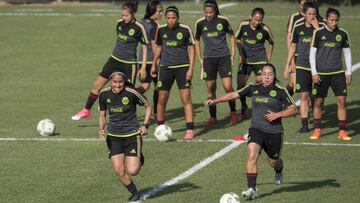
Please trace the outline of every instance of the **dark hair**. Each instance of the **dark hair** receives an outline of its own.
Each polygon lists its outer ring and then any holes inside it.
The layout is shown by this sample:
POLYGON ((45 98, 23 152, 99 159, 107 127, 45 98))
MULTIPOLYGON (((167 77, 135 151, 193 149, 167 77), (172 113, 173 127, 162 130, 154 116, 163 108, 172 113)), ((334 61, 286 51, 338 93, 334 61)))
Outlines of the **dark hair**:
POLYGON ((177 7, 175 6, 169 6, 166 8, 165 15, 169 12, 174 12, 177 16, 179 19, 179 11, 177 7))
POLYGON ((145 12, 144 19, 150 19, 150 17, 156 13, 157 9, 158 6, 162 4, 161 3, 159 0, 153 0, 151 1, 147 4, 145 12))
POLYGON ((276 69, 274 65, 270 63, 266 63, 268 64, 264 64, 261 69, 261 73, 265 67, 271 67, 273 69, 274 75, 274 82, 273 83, 275 84, 280 82, 277 77, 276 74, 276 69))
POLYGON ((134 15, 137 11, 138 6, 139 2, 138 0, 134 1, 129 1, 123 4, 121 9, 124 9, 129 10, 130 14, 134 15))
POLYGON ((216 15, 220 15, 219 8, 217 3, 216 0, 206 0, 204 3, 204 8, 207 7, 212 7, 215 11, 216 15))
POLYGON ((305 2, 303 6, 303 10, 304 14, 309 8, 312 8, 316 10, 316 12, 318 12, 318 8, 314 3, 310 2, 305 2))
POLYGON ((326 18, 328 18, 331 14, 335 14, 336 15, 340 18, 340 14, 338 10, 334 8, 330 7, 329 7, 326 12, 326 18))
POLYGON ((251 16, 253 16, 258 13, 259 14, 264 17, 265 13, 264 9, 259 7, 255 8, 252 10, 252 12, 251 16))

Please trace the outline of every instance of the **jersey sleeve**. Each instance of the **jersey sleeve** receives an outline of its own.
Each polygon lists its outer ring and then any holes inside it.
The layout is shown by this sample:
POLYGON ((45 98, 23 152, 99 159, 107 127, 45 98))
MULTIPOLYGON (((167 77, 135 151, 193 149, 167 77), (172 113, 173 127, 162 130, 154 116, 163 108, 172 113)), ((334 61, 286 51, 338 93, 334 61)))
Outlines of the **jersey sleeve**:
POLYGON ((200 39, 202 32, 202 23, 201 22, 197 22, 195 25, 195 38, 196 40, 200 40, 200 39))
POLYGON ((148 41, 147 35, 145 31, 145 28, 139 23, 138 22, 138 26, 140 29, 140 41, 142 44, 146 44, 146 46, 149 42, 148 41))
POLYGON ((226 19, 224 21, 224 27, 226 32, 230 34, 233 34, 234 32, 229 21, 226 19))
POLYGON ((150 31, 149 36, 150 34, 151 39, 147 39, 149 40, 156 41, 156 37, 158 29, 158 25, 155 21, 153 24, 153 26, 150 31))
POLYGON ((243 27, 241 23, 240 24, 237 31, 236 32, 235 37, 236 39, 241 40, 242 28, 243 27))
POLYGON ((156 35, 156 43, 158 46, 162 46, 162 42, 163 44, 162 40, 161 35, 162 37, 162 30, 160 29, 158 29, 158 31, 156 35))
POLYGON ((283 88, 280 100, 283 104, 285 108, 289 106, 294 104, 294 100, 293 99, 285 88, 284 90, 283 88))
POLYGON ((251 85, 248 85, 246 86, 241 89, 237 91, 239 96, 239 97, 243 97, 245 96, 250 97, 251 95, 251 85))
POLYGON ((187 30, 185 37, 186 43, 187 46, 194 45, 195 43, 192 31, 191 32, 190 26, 187 30))
POLYGON ((313 34, 311 45, 311 47, 313 47, 318 48, 319 44, 319 37, 318 30, 315 30, 313 34))
POLYGON ((99 100, 99 107, 100 111, 106 111, 106 103, 105 94, 104 93, 100 93, 99 100))
POLYGON ((350 46, 350 41, 347 33, 345 32, 344 31, 344 36, 342 40, 342 48, 349 48, 350 46))
POLYGON ((299 34, 298 36, 299 31, 298 33, 298 28, 295 28, 292 33, 291 36, 291 42, 297 44, 298 42, 299 34))
POLYGON ((143 94, 142 94, 136 90, 132 88, 128 88, 130 87, 126 88, 126 90, 130 92, 131 93, 132 93, 134 100, 133 100, 135 104, 139 104, 138 105, 142 106, 149 101, 148 100, 143 94))
POLYGON ((273 36, 271 31, 269 27, 265 26, 263 27, 266 32, 266 39, 272 46, 274 43, 273 36))

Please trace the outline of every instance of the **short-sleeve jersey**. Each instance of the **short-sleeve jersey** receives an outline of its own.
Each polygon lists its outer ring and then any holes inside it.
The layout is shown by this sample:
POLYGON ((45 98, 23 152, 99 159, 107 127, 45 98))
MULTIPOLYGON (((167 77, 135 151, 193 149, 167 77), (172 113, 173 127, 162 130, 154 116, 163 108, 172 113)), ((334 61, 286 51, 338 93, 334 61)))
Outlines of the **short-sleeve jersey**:
POLYGON ((251 64, 266 64, 267 60, 265 44, 266 41, 273 45, 274 43, 272 34, 270 29, 264 24, 262 24, 255 29, 255 30, 251 28, 249 19, 245 21, 241 22, 235 36, 236 36, 236 39, 240 40, 242 46, 242 50, 244 54, 244 63, 251 64))
POLYGON ((230 55, 230 53, 226 39, 226 34, 234 34, 230 24, 229 20, 223 16, 219 15, 210 22, 203 17, 198 20, 195 25, 195 39, 200 40, 200 37, 202 37, 204 44, 204 52, 203 54, 204 58, 213 58, 226 56, 230 55))
POLYGON ((128 24, 125 23, 124 20, 120 19, 117 23, 116 28, 117 38, 115 48, 113 49, 112 56, 115 59, 121 62, 128 63, 137 63, 137 60, 136 51, 139 41, 143 44, 148 44, 148 41, 144 27, 136 20, 128 24))
POLYGON ((117 94, 112 91, 110 87, 108 87, 101 91, 99 98, 99 105, 100 111, 107 111, 109 116, 108 135, 118 137, 129 137, 137 134, 140 127, 140 125, 137 119, 136 110, 136 105, 142 106, 148 101, 146 97, 134 89, 129 87, 125 87, 121 92, 117 94))
POLYGON ((156 43, 158 46, 162 46, 162 50, 160 62, 160 66, 165 66, 169 68, 184 67, 189 66, 189 62, 188 53, 187 49, 189 45, 194 45, 194 40, 192 32, 190 27, 186 25, 182 24, 177 24, 174 28, 170 29, 167 25, 163 25, 159 27, 156 39, 156 43))
POLYGON ((283 88, 276 84, 265 87, 260 83, 254 83, 246 86, 238 91, 239 96, 244 96, 251 97, 252 103, 252 111, 251 128, 255 128, 264 132, 273 133, 283 133, 283 128, 281 118, 279 118, 271 122, 267 121, 264 116, 268 114, 268 110, 275 112, 279 112, 285 109, 289 106, 293 104, 293 100, 285 88, 283 88))
MULTIPOLYGON (((153 53, 151 41, 156 41, 156 34, 159 26, 157 22, 151 19, 142 19, 140 23, 142 24, 144 28, 147 35, 147 38, 149 41, 147 48, 147 64, 152 64, 153 59, 154 55, 153 53)), ((139 62, 141 63, 142 61, 143 49, 141 45, 139 52, 139 62)))
POLYGON ((342 64, 342 49, 350 47, 350 43, 347 31, 343 29, 338 27, 332 31, 326 26, 318 29, 314 31, 313 37, 312 41, 311 46, 317 48, 316 57, 316 67, 318 74, 334 74, 344 72, 342 64))
POLYGON ((299 11, 295 13, 290 16, 288 20, 287 28, 287 32, 292 33, 293 30, 296 22, 300 19, 304 17, 301 13, 300 11, 299 11))
MULTIPOLYGON (((307 27, 304 21, 297 23, 294 28, 291 37, 291 42, 296 44, 296 51, 297 55, 296 60, 296 69, 300 69, 304 70, 311 71, 311 68, 309 59, 310 47, 313 35, 314 30, 316 29, 312 26, 307 27)), ((320 22, 322 23, 319 23, 319 26, 324 26, 324 23, 320 22)))

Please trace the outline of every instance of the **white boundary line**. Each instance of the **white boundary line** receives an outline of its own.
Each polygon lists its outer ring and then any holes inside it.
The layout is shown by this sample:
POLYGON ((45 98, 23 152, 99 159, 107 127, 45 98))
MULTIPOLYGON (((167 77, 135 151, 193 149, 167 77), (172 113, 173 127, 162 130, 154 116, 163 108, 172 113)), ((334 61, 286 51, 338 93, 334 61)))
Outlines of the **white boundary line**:
POLYGON ((352 72, 354 72, 360 68, 360 63, 358 63, 352 66, 352 72))
POLYGON ((219 9, 222 9, 227 7, 230 7, 238 4, 234 2, 231 3, 220 4, 219 7, 218 5, 219 9))
MULTIPOLYGON (((38 141, 42 142, 47 141, 65 141, 86 142, 90 142, 92 141, 97 142, 104 141, 97 138, 53 138, 47 137, 41 138, 43 137, 31 138, 22 138, 0 137, 0 141, 38 141)), ((360 144, 342 143, 327 143, 307 142, 284 142, 285 145, 298 145, 319 146, 337 146, 356 147, 360 147, 360 144)), ((173 141, 177 142, 181 142, 198 143, 202 142, 229 143, 235 141, 231 139, 213 139, 205 140, 201 139, 187 140, 178 139, 173 141)), ((145 138, 144 141, 147 142, 158 142, 156 139, 152 138, 145 138)))
POLYGON ((145 200, 153 196, 162 191, 168 187, 173 185, 187 178, 219 158, 223 156, 229 152, 233 149, 237 148, 241 144, 245 142, 234 142, 207 158, 195 165, 176 177, 164 183, 159 186, 155 187, 146 193, 141 197, 145 200))

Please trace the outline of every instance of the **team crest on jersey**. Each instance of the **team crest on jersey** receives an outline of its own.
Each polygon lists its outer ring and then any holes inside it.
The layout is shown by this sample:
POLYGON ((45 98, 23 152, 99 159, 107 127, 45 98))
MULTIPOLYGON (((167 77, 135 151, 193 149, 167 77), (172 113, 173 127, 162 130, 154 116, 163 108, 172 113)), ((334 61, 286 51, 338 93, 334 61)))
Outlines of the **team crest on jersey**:
POLYGON ((271 90, 269 94, 270 94, 271 97, 276 97, 277 96, 277 92, 275 90, 271 90))
POLYGON ((135 30, 134 29, 130 29, 128 32, 129 37, 130 36, 133 36, 135 34, 135 30))
POLYGON ((339 34, 337 34, 336 37, 336 41, 339 42, 342 40, 342 36, 339 34))
POLYGON ((219 31, 223 30, 223 25, 220 23, 218 23, 216 29, 217 27, 218 32, 219 31))
POLYGON ((208 27, 207 29, 206 25, 203 29, 203 31, 208 31, 208 27))
POLYGON ((125 105, 129 104, 129 98, 127 97, 123 97, 122 99, 122 103, 125 105))
POLYGON ((107 103, 111 103, 111 100, 108 98, 106 102, 107 103))
POLYGON ((176 36, 177 38, 179 40, 183 39, 183 35, 180 31, 179 34, 178 32, 176 36))
POLYGON ((263 34, 259 32, 260 33, 257 33, 256 37, 259 41, 260 40, 263 38, 263 34))

